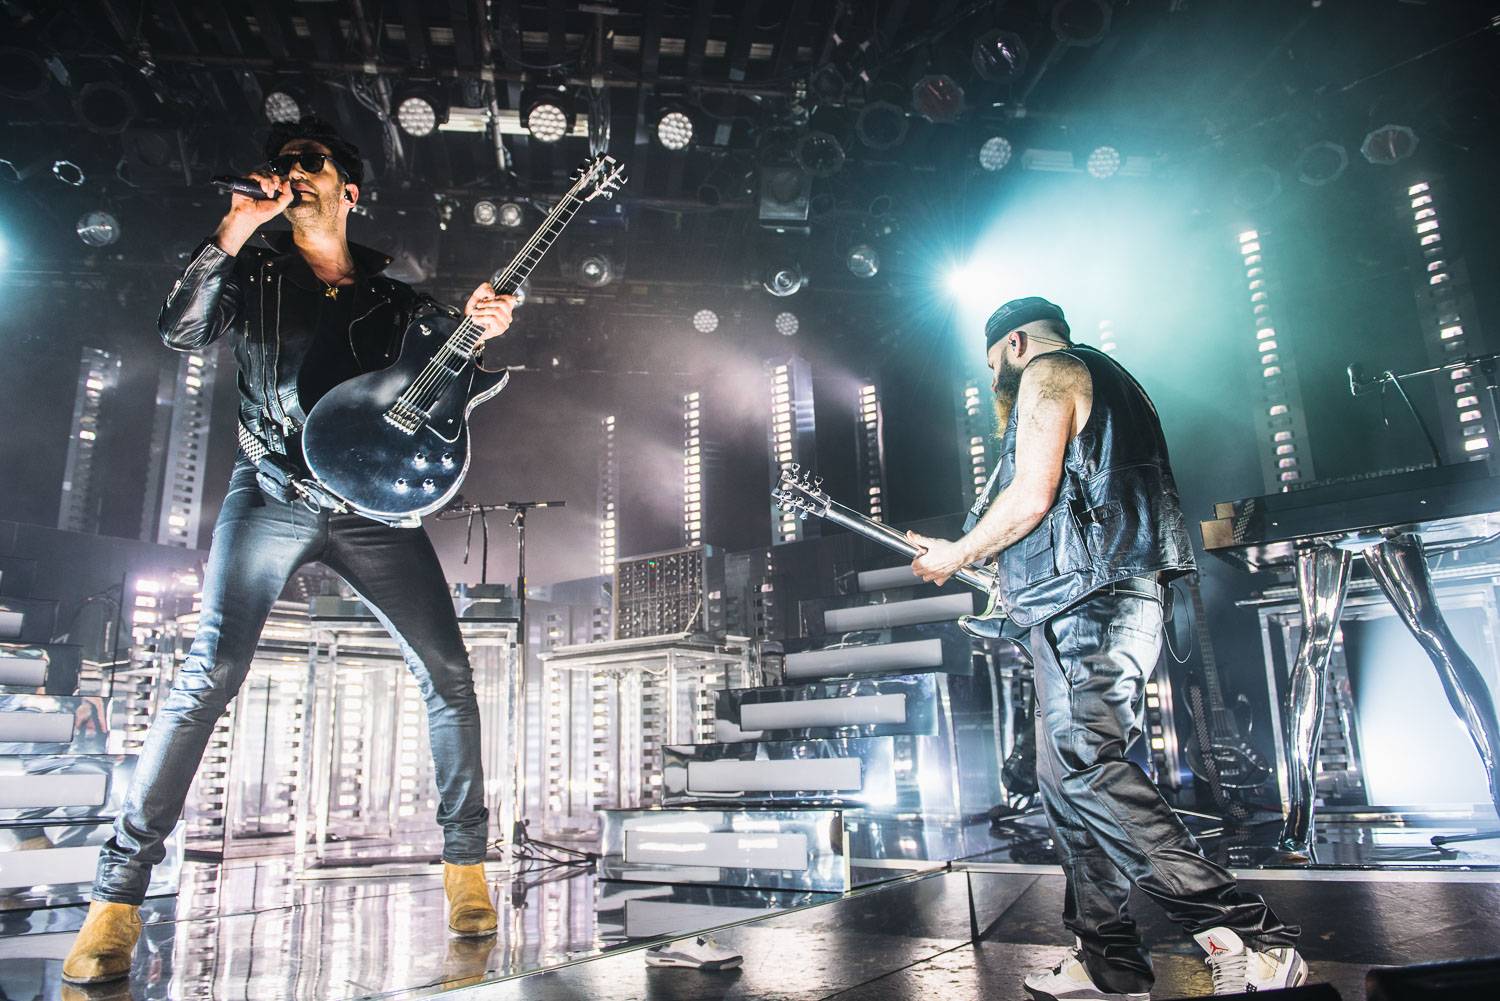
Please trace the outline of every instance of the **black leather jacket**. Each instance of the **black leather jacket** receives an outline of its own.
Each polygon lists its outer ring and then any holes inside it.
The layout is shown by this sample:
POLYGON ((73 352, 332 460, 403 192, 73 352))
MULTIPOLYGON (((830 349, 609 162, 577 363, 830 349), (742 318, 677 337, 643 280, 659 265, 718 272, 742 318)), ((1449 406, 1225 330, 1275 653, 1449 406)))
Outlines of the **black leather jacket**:
MULTIPOLYGON (((1196 569, 1158 414, 1143 389, 1117 362, 1095 349, 1077 345, 1064 352, 1086 364, 1093 382, 1093 403, 1085 427, 1067 444, 1058 494, 1046 517, 1025 537, 999 554, 1001 597, 1006 613, 1020 626, 1030 626, 1056 615, 1104 586, 1130 577, 1155 575, 1164 582, 1196 569)), ((1015 478, 1017 407, 1013 410, 1003 436, 997 485, 1001 490, 1015 478)))
MULTIPOLYGON (((168 346, 180 351, 200 350, 231 331, 237 363, 241 418, 249 428, 279 451, 288 451, 282 441, 300 427, 306 416, 298 392, 298 378, 313 341, 319 333, 315 319, 327 289, 295 248, 289 231, 260 233, 232 257, 210 239, 201 244, 163 304, 158 321, 159 334, 168 346)), ((392 258, 351 242, 356 282, 340 288, 340 296, 354 296, 346 337, 357 369, 362 372, 385 368, 396 359, 405 327, 416 312, 428 308, 444 308, 404 283, 381 274, 392 258)))

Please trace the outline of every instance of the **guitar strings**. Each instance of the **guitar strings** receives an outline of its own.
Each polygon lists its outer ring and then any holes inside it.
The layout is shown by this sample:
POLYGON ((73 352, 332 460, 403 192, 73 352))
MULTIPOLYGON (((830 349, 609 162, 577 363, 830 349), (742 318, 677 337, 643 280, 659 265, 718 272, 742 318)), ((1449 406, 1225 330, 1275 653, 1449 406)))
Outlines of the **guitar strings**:
MULTIPOLYGON (((445 343, 443 348, 427 364, 417 380, 398 398, 399 402, 424 412, 445 393, 458 374, 437 360, 443 352, 450 351, 468 357, 478 342, 477 338, 470 340, 468 335, 481 329, 466 316, 445 343)), ((521 249, 509 265, 492 279, 504 282, 518 270, 518 262, 523 262, 537 247, 542 248, 529 267, 535 267, 560 231, 559 222, 564 226, 583 203, 577 196, 577 190, 583 186, 582 182, 563 196, 544 222, 521 249)))

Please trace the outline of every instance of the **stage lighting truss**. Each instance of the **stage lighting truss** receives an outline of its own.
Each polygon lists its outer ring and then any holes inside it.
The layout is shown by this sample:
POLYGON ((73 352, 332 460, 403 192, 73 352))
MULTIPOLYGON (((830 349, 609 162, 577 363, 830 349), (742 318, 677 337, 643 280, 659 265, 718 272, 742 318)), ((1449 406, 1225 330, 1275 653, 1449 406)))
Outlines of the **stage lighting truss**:
MULTIPOLYGON (((1452 294, 1448 286, 1452 279, 1443 240, 1438 209, 1431 183, 1420 181, 1407 188, 1413 231, 1425 264, 1428 284, 1438 304, 1436 320, 1438 338, 1445 352, 1457 357, 1467 354, 1466 331, 1456 305, 1445 297, 1452 294)), ((1481 400, 1484 383, 1476 379, 1473 368, 1466 366, 1449 370, 1457 420, 1461 428, 1464 450, 1472 460, 1490 456, 1490 437, 1483 423, 1481 400)))
POLYGON ((1250 229, 1238 234, 1238 246, 1245 272, 1255 329, 1255 348, 1258 353, 1264 393, 1263 399, 1278 480, 1284 485, 1301 481, 1302 474, 1291 401, 1274 323, 1263 257, 1262 237, 1258 230, 1250 229))
POLYGON ((1119 172, 1122 162, 1122 156, 1117 148, 1105 144, 1094 149, 1090 154, 1087 161, 1087 169, 1089 174, 1095 178, 1103 180, 1114 176, 1119 172))
POLYGON ((798 332, 800 325, 798 317, 790 311, 784 311, 777 314, 774 320, 775 329, 781 335, 790 337, 798 332))
POLYGON ((121 230, 119 222, 110 212, 97 210, 86 214, 79 219, 75 228, 80 240, 89 247, 102 248, 113 244, 118 240, 121 230))
POLYGON ((86 181, 86 174, 80 166, 72 161, 65 159, 57 159, 52 163, 51 170, 54 177, 63 183, 75 187, 82 187, 86 181))
POLYGON ((1002 170, 1011 160, 1013 149, 1009 140, 1001 136, 995 136, 988 139, 981 145, 978 156, 979 162, 982 168, 987 171, 994 172, 1002 170))
POLYGON ((872 278, 878 273, 880 265, 879 255, 875 248, 864 242, 853 246, 849 249, 846 259, 846 263, 850 272, 857 277, 864 279, 872 278))
POLYGON ((656 137, 664 148, 671 151, 681 151, 688 148, 694 138, 694 121, 687 112, 678 107, 671 107, 663 110, 657 119, 656 128, 656 137))
POLYGON ((707 334, 712 333, 718 329, 720 321, 718 314, 711 309, 705 308, 695 312, 692 318, 692 323, 695 330, 700 333, 707 334))
POLYGON ((418 138, 429 136, 449 120, 449 106, 440 86, 433 82, 412 82, 398 89, 393 99, 397 122, 402 131, 413 137, 418 138))
POLYGON ((1340 144, 1329 141, 1322 141, 1310 145, 1303 149, 1296 160, 1296 167, 1299 181, 1310 186, 1324 186, 1338 179, 1348 167, 1348 154, 1344 147, 1340 144))
POLYGON ((530 93, 523 98, 521 124, 535 141, 546 143, 556 142, 572 131, 576 116, 571 99, 561 90, 547 90, 530 93))
POLYGON ((962 87, 950 76, 943 74, 931 74, 921 78, 914 86, 912 92, 912 105, 915 111, 931 122, 943 124, 955 122, 963 112, 965 93, 962 87))
POLYGON ((683 395, 683 537, 685 545, 690 547, 702 545, 703 492, 702 471, 701 396, 698 391, 691 391, 683 395))

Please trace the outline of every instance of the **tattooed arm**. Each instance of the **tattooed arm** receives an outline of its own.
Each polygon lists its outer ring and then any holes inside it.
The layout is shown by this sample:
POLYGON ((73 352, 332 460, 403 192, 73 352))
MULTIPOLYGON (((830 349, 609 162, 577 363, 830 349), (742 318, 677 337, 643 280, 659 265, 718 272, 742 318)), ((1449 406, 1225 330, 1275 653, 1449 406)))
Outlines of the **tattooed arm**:
POLYGON ((1066 446, 1087 422, 1092 402, 1092 383, 1086 365, 1071 356, 1054 352, 1039 356, 1026 367, 1019 389, 1017 408, 1020 415, 1017 429, 1016 468, 1015 478, 998 496, 972 531, 954 543, 908 533, 908 539, 928 551, 913 563, 913 571, 925 580, 943 583, 962 566, 987 560, 1025 537, 1041 521, 1055 501, 1062 474, 1066 446))

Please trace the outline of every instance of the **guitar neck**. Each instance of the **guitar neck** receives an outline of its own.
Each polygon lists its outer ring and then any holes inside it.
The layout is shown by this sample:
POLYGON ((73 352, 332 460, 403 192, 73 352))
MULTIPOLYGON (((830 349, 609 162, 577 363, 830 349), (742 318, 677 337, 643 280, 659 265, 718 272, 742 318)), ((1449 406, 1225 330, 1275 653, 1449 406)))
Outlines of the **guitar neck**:
MULTIPOLYGON (((912 559, 920 555, 920 550, 909 542, 903 533, 889 526, 871 519, 835 501, 828 500, 826 504, 826 510, 820 514, 824 519, 843 526, 873 541, 912 559)), ((995 579, 993 572, 970 566, 955 572, 954 578, 987 595, 993 588, 995 579)))
POLYGON ((574 215, 585 202, 578 197, 576 184, 574 189, 570 189, 551 210, 542 224, 512 260, 509 264, 493 275, 490 282, 499 294, 513 294, 530 275, 574 215))

